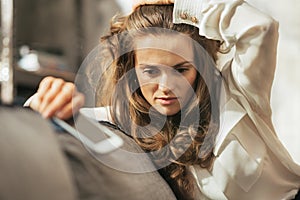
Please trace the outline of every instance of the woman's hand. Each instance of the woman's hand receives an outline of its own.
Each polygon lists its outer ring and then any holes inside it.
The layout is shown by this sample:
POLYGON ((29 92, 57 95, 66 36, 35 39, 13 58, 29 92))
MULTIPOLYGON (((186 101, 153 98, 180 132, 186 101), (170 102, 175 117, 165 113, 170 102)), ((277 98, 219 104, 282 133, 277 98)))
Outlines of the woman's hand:
POLYGON ((170 4, 174 3, 174 0, 132 0, 132 6, 133 10, 136 8, 141 5, 146 5, 159 4, 157 5, 166 4, 170 4))
POLYGON ((41 113, 43 117, 47 118, 55 116, 61 119, 67 119, 72 117, 73 113, 76 113, 84 104, 85 99, 82 93, 78 92, 74 84, 70 82, 65 82, 63 79, 51 77, 50 76, 45 78, 41 81, 37 92, 34 96, 30 104, 31 108, 41 113))

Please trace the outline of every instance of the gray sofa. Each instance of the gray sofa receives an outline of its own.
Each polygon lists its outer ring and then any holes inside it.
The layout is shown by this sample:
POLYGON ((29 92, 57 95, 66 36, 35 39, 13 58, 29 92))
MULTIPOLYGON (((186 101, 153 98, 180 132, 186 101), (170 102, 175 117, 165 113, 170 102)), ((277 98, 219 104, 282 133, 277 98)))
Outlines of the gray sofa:
MULTIPOLYGON (((51 126, 49 122, 43 119, 36 113, 28 109, 0 107, 0 125, 1 129, 0 140, 0 168, 1 172, 0 187, 0 199, 29 200, 41 199, 46 200, 54 199, 58 200, 79 199, 143 199, 175 199, 173 192, 165 181, 157 171, 142 173, 132 173, 116 170, 102 163, 92 155, 87 150, 82 143, 69 134, 63 133, 57 133, 51 126)), ((133 140, 118 130, 110 127, 118 135, 123 138, 124 142, 123 150, 140 153, 143 152, 133 140)), ((104 156, 115 163, 124 164, 124 160, 120 159, 112 153, 104 156)), ((141 159, 133 161, 129 160, 128 162, 134 162, 138 167, 143 167, 146 160, 141 159)))

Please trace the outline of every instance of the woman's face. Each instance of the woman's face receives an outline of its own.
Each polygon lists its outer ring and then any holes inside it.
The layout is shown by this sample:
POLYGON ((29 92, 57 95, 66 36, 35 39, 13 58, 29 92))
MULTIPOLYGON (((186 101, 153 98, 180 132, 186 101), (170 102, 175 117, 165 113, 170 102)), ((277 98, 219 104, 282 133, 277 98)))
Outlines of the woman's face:
POLYGON ((194 56, 191 42, 186 41, 181 37, 171 36, 151 36, 149 37, 143 37, 136 40, 135 45, 135 69, 142 94, 149 104, 162 114, 170 116, 179 112, 188 102, 194 94, 194 88, 198 71, 194 67, 194 56))

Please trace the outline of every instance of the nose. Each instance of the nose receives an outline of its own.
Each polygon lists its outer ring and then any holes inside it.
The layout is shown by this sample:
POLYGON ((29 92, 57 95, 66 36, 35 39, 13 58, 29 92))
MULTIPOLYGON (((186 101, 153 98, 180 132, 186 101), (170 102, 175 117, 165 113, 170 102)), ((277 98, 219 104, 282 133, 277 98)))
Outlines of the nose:
POLYGON ((167 73, 163 73, 160 78, 159 81, 159 87, 158 85, 160 91, 167 93, 173 90, 175 86, 174 83, 174 76, 173 79, 171 75, 167 73))

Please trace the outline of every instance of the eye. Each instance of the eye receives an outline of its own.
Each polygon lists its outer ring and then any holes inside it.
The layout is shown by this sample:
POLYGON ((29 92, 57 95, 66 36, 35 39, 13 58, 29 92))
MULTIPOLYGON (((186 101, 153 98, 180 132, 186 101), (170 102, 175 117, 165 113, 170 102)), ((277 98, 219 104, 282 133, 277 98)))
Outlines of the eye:
POLYGON ((159 74, 159 70, 157 68, 153 67, 148 67, 143 70, 143 74, 150 75, 154 75, 159 74))
POLYGON ((189 68, 185 67, 179 67, 181 68, 176 68, 176 71, 180 73, 183 73, 189 70, 189 68))

